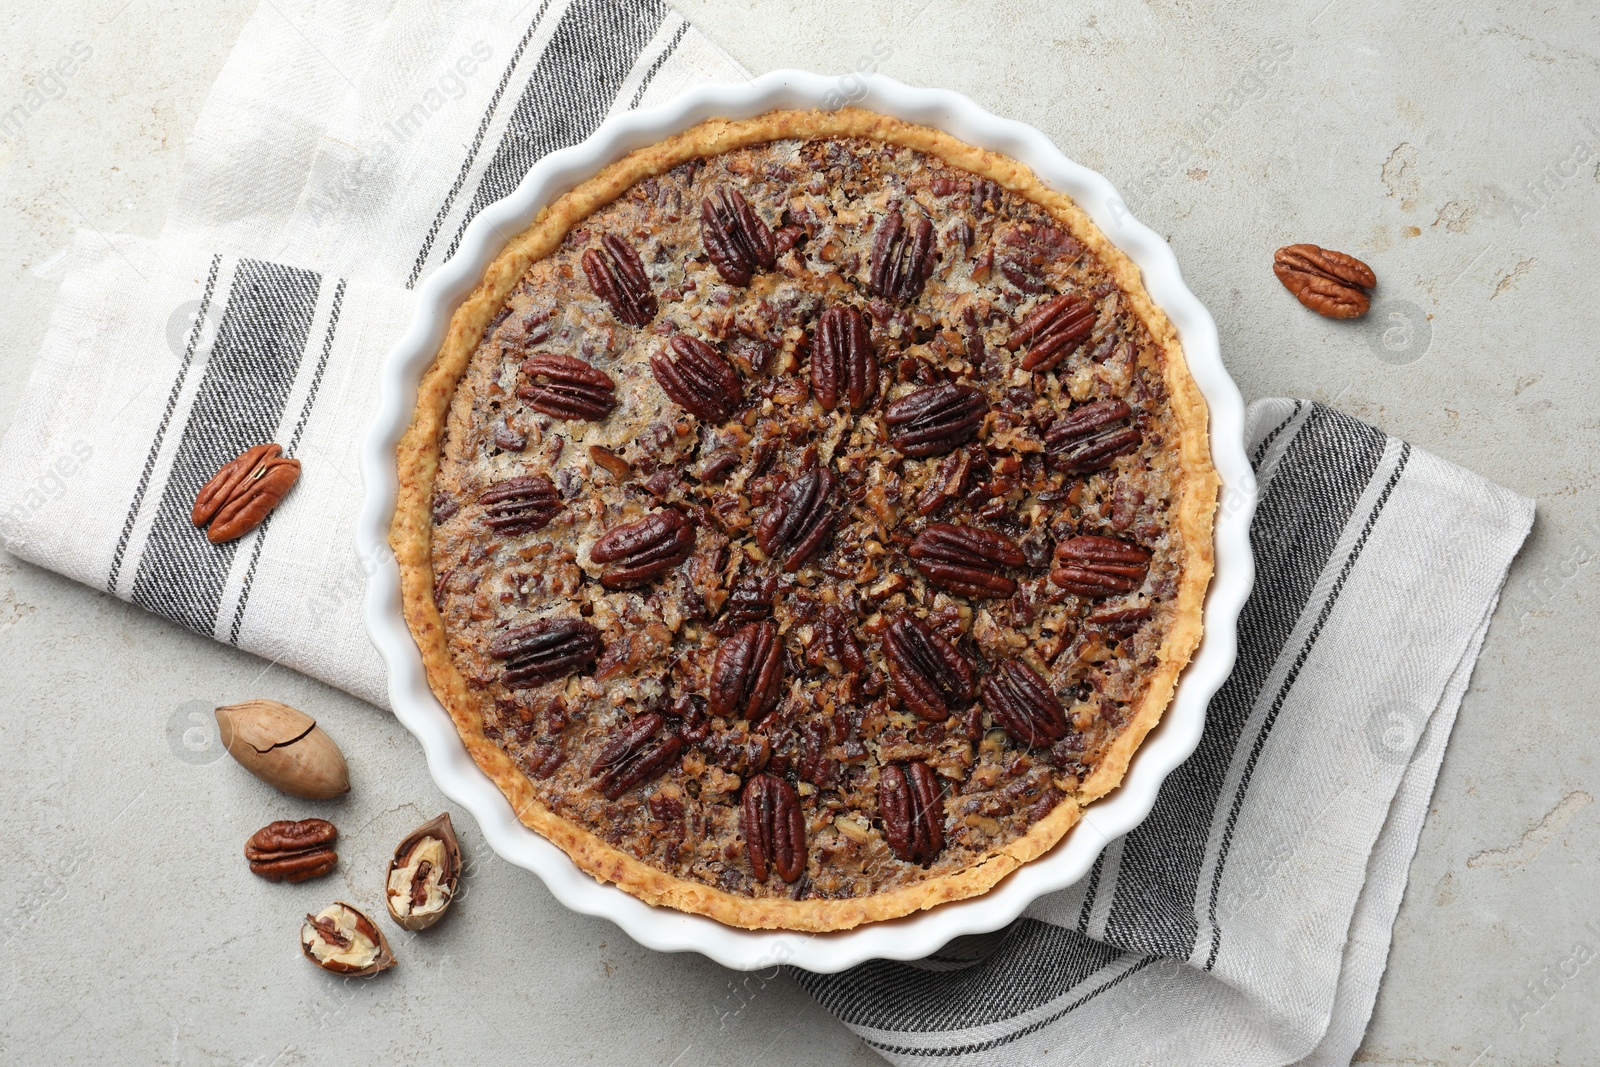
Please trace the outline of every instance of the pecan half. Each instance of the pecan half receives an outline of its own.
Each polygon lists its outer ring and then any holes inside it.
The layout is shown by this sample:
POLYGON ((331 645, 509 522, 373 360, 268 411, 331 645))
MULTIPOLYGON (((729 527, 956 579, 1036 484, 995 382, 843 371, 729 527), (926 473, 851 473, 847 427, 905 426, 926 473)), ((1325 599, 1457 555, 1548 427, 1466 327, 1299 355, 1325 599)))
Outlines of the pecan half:
POLYGON ((1069 730, 1064 707, 1046 681, 1026 664, 1016 660, 1008 660, 1000 664, 994 673, 985 676, 980 683, 980 697, 998 725, 1017 742, 1032 747, 1046 747, 1065 736, 1069 730))
POLYGON ((885 632, 882 647, 896 691, 907 708, 926 721, 943 722, 951 713, 972 700, 975 677, 970 663, 951 643, 913 616, 903 615, 891 622, 885 632))
POLYGON ((776 263, 776 251, 771 230, 736 189, 721 185, 701 204, 701 236, 712 263, 724 280, 733 285, 747 286, 758 269, 771 271, 776 263))
POLYGON ((825 410, 835 409, 843 398, 847 401, 852 412, 859 413, 871 404, 877 393, 879 367, 866 318, 855 308, 833 307, 825 310, 819 318, 812 342, 810 362, 812 393, 825 410))
POLYGON ((1006 347, 1015 350, 1027 345, 1028 349, 1022 361, 1022 368, 1031 372, 1049 371, 1057 366, 1089 337, 1098 314, 1092 303, 1076 293, 1068 293, 1053 297, 1037 306, 1008 337, 1006 347))
POLYGON ((758 578, 747 574, 739 580, 730 593, 721 614, 712 629, 718 637, 728 637, 746 624, 771 618, 773 611, 773 602, 778 590, 778 580, 774 577, 758 578))
POLYGON ((979 528, 942 523, 933 523, 924 527, 915 537, 907 551, 917 570, 933 584, 951 592, 971 597, 1009 597, 1016 592, 1017 583, 1004 573, 1005 567, 1020 567, 1026 565, 1026 558, 1016 544, 1001 534, 979 528))
POLYGON ((517 395, 537 411, 560 419, 598 421, 608 415, 615 406, 615 383, 610 376, 581 359, 565 354, 539 353, 524 361, 520 369, 530 380, 517 389, 517 395))
POLYGON ((691 414, 709 422, 721 423, 730 417, 743 401, 743 382, 731 365, 709 344, 697 338, 679 334, 670 340, 671 356, 665 351, 652 355, 650 362, 653 376, 667 396, 691 414))
POLYGON ((915 458, 944 454, 975 438, 988 409, 987 401, 982 392, 972 387, 949 382, 916 390, 891 404, 883 413, 890 441, 903 454, 915 458))
POLYGON ((806 862, 805 824, 798 793, 788 781, 769 774, 760 774, 751 778, 745 785, 742 798, 740 825, 752 874, 757 882, 765 882, 771 869, 786 883, 793 883, 804 873, 806 862))
POLYGON ((624 589, 640 586, 666 573, 689 557, 695 546, 695 531, 682 513, 672 509, 663 509, 636 521, 608 529, 590 548, 590 557, 593 562, 608 567, 600 576, 601 584, 610 589, 624 589))
POLYGON ((756 537, 762 551, 770 557, 781 557, 783 570, 792 573, 818 552, 832 532, 839 518, 840 506, 837 477, 825 467, 813 467, 785 485, 762 514, 756 525, 756 537))
POLYGON ((1137 449, 1142 436, 1135 426, 1123 424, 1132 416, 1132 408, 1122 399, 1110 398, 1075 406, 1053 424, 1044 437, 1049 461, 1056 469, 1075 474, 1089 473, 1109 467, 1113 459, 1137 449))
POLYGON ((1368 265, 1348 254, 1305 243, 1281 247, 1274 255, 1274 272, 1280 281, 1303 305, 1327 317, 1342 319, 1356 318, 1365 314, 1370 306, 1369 291, 1376 286, 1376 276, 1368 265))
POLYGON ((298 821, 275 821, 260 829, 248 839, 244 850, 251 872, 269 881, 295 883, 328 874, 336 864, 337 856, 331 845, 337 836, 337 829, 331 822, 314 818, 298 821))
POLYGON ((933 860, 943 848, 944 807, 940 789, 934 772, 924 763, 887 764, 880 773, 878 788, 878 805, 889 847, 900 860, 926 865, 933 860))
POLYGON ((614 735, 602 749, 590 770, 590 775, 597 778, 596 786, 608 800, 616 800, 633 787, 660 774, 677 761, 683 749, 683 739, 674 731, 667 728, 664 718, 659 713, 649 712, 638 717, 614 735))
POLYGON ((609 304, 617 318, 630 325, 645 326, 655 317, 658 304, 642 262, 636 250, 619 236, 607 234, 600 237, 601 247, 587 249, 581 258, 581 266, 594 292, 609 304))
POLYGON ((1152 554, 1140 547, 1110 538, 1094 535, 1080 535, 1061 542, 1056 549, 1056 568, 1050 573, 1051 581, 1069 592, 1086 597, 1104 597, 1132 592, 1144 581, 1152 554))
POLYGON ((877 296, 909 303, 916 299, 933 271, 936 250, 931 222, 926 218, 918 218, 908 230, 900 210, 888 211, 877 228, 870 259, 869 290, 877 296))
POLYGON ((199 491, 191 512, 191 522, 196 527, 207 527, 207 540, 215 545, 236 539, 256 528, 288 493, 299 477, 301 466, 299 460, 284 457, 281 446, 269 443, 250 448, 220 469, 199 491))
POLYGON ((477 499, 484 508, 483 523, 493 529, 508 534, 520 534, 541 529, 560 513, 564 505, 554 484, 544 475, 535 474, 510 478, 494 484, 477 499))
POLYGON ((775 622, 763 621, 746 624, 718 648, 710 674, 707 709, 714 716, 739 717, 757 722, 775 707, 781 692, 784 673, 784 652, 775 622))
POLYGON ((508 689, 525 689, 565 678, 589 666, 604 650, 598 629, 586 620, 574 618, 546 618, 509 630, 494 639, 489 646, 489 656, 506 662, 501 681, 508 689))
POLYGON ((1086 624, 1100 628, 1113 637, 1124 638, 1131 636, 1147 621, 1152 617, 1153 609, 1148 605, 1138 607, 1118 609, 1109 609, 1091 613, 1085 620, 1086 624))

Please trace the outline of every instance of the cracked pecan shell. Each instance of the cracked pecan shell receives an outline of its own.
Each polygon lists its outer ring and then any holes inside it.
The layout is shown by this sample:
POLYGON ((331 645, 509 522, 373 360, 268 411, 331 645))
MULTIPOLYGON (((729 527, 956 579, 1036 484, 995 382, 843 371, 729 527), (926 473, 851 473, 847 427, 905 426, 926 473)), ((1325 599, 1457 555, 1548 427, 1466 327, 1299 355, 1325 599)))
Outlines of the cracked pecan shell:
POLYGON ((1088 338, 1093 328, 1097 315, 1093 304, 1074 292, 1053 297, 1040 304, 1009 336, 1006 343, 1007 347, 1014 350, 1028 346, 1022 362, 1023 369, 1033 372, 1044 372, 1054 369, 1088 338))
POLYGON ((673 337, 669 344, 672 354, 662 351, 651 357, 650 364, 653 376, 667 396, 688 412, 708 422, 719 423, 727 420, 739 406, 743 398, 742 380, 731 365, 708 342, 681 333, 673 337))
POLYGON ((524 361, 520 369, 530 380, 517 389, 517 395, 537 411, 559 419, 597 421, 606 417, 615 407, 615 383, 610 376, 577 357, 563 354, 539 353, 524 361))
POLYGON ((917 390, 891 403, 883 414, 890 441, 898 450, 909 457, 920 458, 947 453, 975 438, 988 410, 988 403, 983 393, 972 387, 947 382, 917 390))
POLYGON ((905 303, 916 300, 932 273, 936 255, 932 223, 926 218, 918 218, 908 226, 901 212, 897 209, 888 211, 876 230, 870 261, 869 290, 876 295, 905 303))
POLYGON ((564 505, 557 489, 547 476, 538 474, 514 477, 497 482, 479 496, 478 503, 485 508, 482 520, 484 524, 499 532, 514 535, 540 530, 560 513, 564 505))
POLYGON ((746 286, 758 270, 772 270, 776 264, 776 250, 772 232, 738 190, 722 185, 702 201, 700 218, 702 241, 713 264, 724 280, 733 285, 746 286))
POLYGON ((737 717, 757 722, 775 707, 780 696, 784 674, 784 652, 775 622, 763 621, 746 624, 718 648, 711 670, 708 697, 708 710, 713 716, 737 717))
POLYGON ((695 532, 683 514, 673 509, 663 509, 637 521, 610 528, 589 549, 592 562, 606 567, 599 578, 607 589, 626 589, 643 585, 666 573, 689 557, 695 546, 695 532))
POLYGON ((1365 314, 1370 306, 1369 291, 1376 286, 1376 276, 1367 264, 1348 254, 1303 243, 1279 248, 1274 255, 1274 272, 1280 281, 1302 304, 1327 317, 1343 319, 1357 318, 1365 314))
POLYGON ((881 770, 878 787, 878 805, 887 843, 894 854, 902 861, 923 864, 930 863, 944 847, 944 809, 942 793, 934 772, 922 761, 904 764, 888 764, 881 770))
POLYGON ((1110 398, 1075 406, 1053 424, 1044 437, 1051 466, 1068 473, 1083 474, 1107 468, 1116 457, 1130 453, 1137 449, 1142 439, 1139 430, 1125 421, 1132 417, 1132 408, 1122 399, 1110 398))
POLYGON ((971 701, 974 693, 974 671, 965 656, 943 637, 933 631, 921 620, 909 615, 901 615, 888 625, 882 644, 892 683, 903 704, 918 717, 931 722, 942 722, 951 714, 971 701))
POLYGON ((753 877, 759 882, 765 881, 771 871, 787 883, 794 883, 804 873, 807 860, 804 817, 796 788, 787 781, 769 774, 760 774, 751 778, 744 787, 741 806, 740 828, 745 840, 745 850, 753 877))
POLYGON ((879 365, 866 318, 855 308, 835 307, 826 309, 819 318, 812 342, 810 362, 812 393, 825 410, 833 410, 844 399, 853 413, 861 413, 875 400, 878 385, 879 365))
POLYGON ((581 259, 582 269, 594 292, 608 303, 619 320, 632 326, 644 326, 649 324, 657 312, 658 303, 642 261, 635 249, 621 238, 613 234, 605 234, 600 239, 600 247, 587 249, 581 259))
POLYGON ((676 762, 683 749, 683 740, 675 731, 668 729, 664 718, 658 713, 651 712, 641 715, 615 734, 601 750, 590 770, 590 775, 596 778, 596 786, 608 800, 616 800, 633 787, 659 775, 676 762))
POLYGON ((598 629, 586 620, 571 618, 546 618, 507 631, 490 642, 489 655, 505 663, 501 681, 508 689, 524 689, 563 679, 589 666, 604 650, 598 629))
POLYGON ((1044 678, 1023 662, 1008 660, 1000 664, 994 672, 984 677, 980 684, 980 700, 996 721, 1016 742, 1033 747, 1046 747, 1066 736, 1069 729, 1064 708, 1044 678))
POLYGON ((793 573, 819 551, 833 531, 840 514, 837 477, 826 468, 812 467, 784 486, 761 516, 756 527, 756 538, 763 552, 770 557, 781 558, 783 571, 793 573))
POLYGON ((1056 549, 1056 568, 1050 573, 1051 581, 1069 592, 1086 597, 1102 597, 1131 593, 1145 580, 1152 554, 1141 547, 1098 535, 1080 535, 1061 542, 1056 549))
POLYGON ((933 523, 924 527, 913 540, 907 552, 917 569, 933 584, 948 591, 975 598, 1009 597, 1016 592, 1017 583, 1005 574, 1005 568, 1025 566, 1026 558, 1017 545, 1004 535, 980 528, 942 523, 933 523))

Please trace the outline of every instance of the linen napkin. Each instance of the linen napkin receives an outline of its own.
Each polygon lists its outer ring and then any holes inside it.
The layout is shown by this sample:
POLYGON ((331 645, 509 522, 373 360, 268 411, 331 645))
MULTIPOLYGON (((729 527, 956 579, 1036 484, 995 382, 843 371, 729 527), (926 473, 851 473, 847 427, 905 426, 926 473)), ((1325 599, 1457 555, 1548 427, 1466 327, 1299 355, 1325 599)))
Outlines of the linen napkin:
MULTIPOLYGON (((351 536, 361 493, 356 457, 373 409, 377 366, 409 320, 412 287, 448 257, 476 211, 509 192, 538 157, 584 138, 610 112, 664 101, 692 83, 743 79, 743 71, 664 3, 634 0, 471 0, 442 9, 421 0, 267 0, 251 19, 200 115, 169 225, 156 241, 86 232, 77 239, 37 367, 0 449, 0 538, 10 552, 384 706, 384 672, 360 621, 366 573, 351 536), (210 547, 186 518, 195 491, 224 460, 267 438, 303 461, 301 484, 257 531, 230 546, 210 547)), ((1241 621, 1240 666, 1213 703, 1201 749, 1171 776, 1149 821, 1107 850, 1083 884, 1045 899, 1003 934, 961 941, 919 965, 869 964, 840 976, 799 979, 886 1058, 984 1063, 1347 1063, 1370 1015, 1404 881, 1442 753, 1506 569, 1531 521, 1531 503, 1327 408, 1296 401, 1261 401, 1249 415, 1263 497, 1254 528, 1259 583, 1241 621)))

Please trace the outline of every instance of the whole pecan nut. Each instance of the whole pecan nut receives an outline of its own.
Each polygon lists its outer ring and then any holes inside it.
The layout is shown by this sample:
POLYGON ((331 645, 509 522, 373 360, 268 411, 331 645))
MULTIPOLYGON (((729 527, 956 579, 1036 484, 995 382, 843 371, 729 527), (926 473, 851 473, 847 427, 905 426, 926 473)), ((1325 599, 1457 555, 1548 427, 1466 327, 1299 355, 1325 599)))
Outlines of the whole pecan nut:
POLYGON ((882 646, 894 688, 907 708, 925 721, 942 722, 953 712, 971 701, 974 690, 974 672, 969 662, 950 642, 913 616, 901 614, 885 630, 882 646))
POLYGON ((279 503, 297 481, 302 466, 298 460, 284 457, 281 445, 269 443, 252 447, 221 468, 199 491, 191 512, 191 522, 196 527, 207 527, 207 541, 218 544, 233 540, 255 529, 279 503))
POLYGON ((887 842, 892 852, 901 860, 925 865, 935 859, 943 846, 944 807, 940 789, 934 772, 923 762, 911 762, 904 765, 888 763, 880 773, 878 788, 878 804, 887 842))
POLYGON ((1017 545, 1004 535, 975 527, 932 522, 923 528, 912 541, 908 553, 918 571, 933 584, 951 592, 970 597, 1009 597, 1016 592, 1017 583, 1005 574, 1005 568, 1025 566, 1026 558, 1017 545))
POLYGON ((691 414, 709 422, 720 423, 728 419, 739 406, 743 398, 742 382, 735 370, 711 345, 700 339, 680 334, 670 340, 671 357, 664 350, 652 356, 650 362, 653 376, 668 397, 691 414))
POLYGON ((804 872, 807 860, 804 819, 799 796, 794 786, 787 781, 769 774, 760 774, 751 778, 745 785, 742 798, 740 825, 752 874, 757 882, 765 882, 771 870, 787 883, 794 883, 804 872))
POLYGON ((1049 462, 1057 469, 1074 475, 1106 469, 1115 458, 1135 450, 1141 442, 1141 434, 1135 426, 1124 424, 1132 415, 1132 408, 1122 399, 1108 398, 1073 407, 1046 432, 1045 441, 1049 462))
POLYGON ((721 185, 710 197, 703 199, 701 207, 701 236, 712 263, 724 280, 733 285, 747 286, 757 270, 772 270, 776 263, 776 251, 772 232, 738 190, 721 185))
POLYGON ((988 409, 987 400, 982 392, 972 387, 947 382, 916 390, 889 405, 884 414, 890 441, 900 452, 910 457, 920 458, 947 453, 975 438, 988 409))
POLYGON ((1346 319, 1363 316, 1370 307, 1370 291, 1376 284, 1375 274, 1368 265, 1351 255, 1310 244, 1302 243, 1279 248, 1274 255, 1274 272, 1280 281, 1303 305, 1327 317, 1346 319))
POLYGON ((1132 592, 1142 583, 1148 571, 1151 553, 1141 547, 1098 535, 1080 535, 1061 542, 1056 549, 1056 567, 1051 573, 1051 581, 1071 593, 1087 597, 1104 597, 1132 592))
POLYGON ((936 249, 933 239, 933 224, 925 217, 919 218, 908 228, 900 210, 888 211, 877 228, 870 259, 869 290, 878 296, 906 303, 916 300, 933 271, 936 249))
POLYGON ((615 383, 610 376, 581 359, 565 354, 539 353, 524 361, 520 369, 530 380, 517 389, 517 395, 537 411, 560 419, 597 421, 606 417, 615 406, 615 383))
POLYGON ((257 831, 248 839, 244 850, 251 872, 269 881, 295 883, 327 874, 335 867, 337 856, 330 844, 337 838, 337 828, 328 821, 313 818, 299 821, 275 821, 257 831))
POLYGON ((842 399, 847 401, 852 412, 859 413, 871 404, 877 393, 879 367, 866 318, 855 308, 833 307, 825 310, 819 318, 812 343, 810 362, 812 394, 826 411, 836 408, 842 399))
POLYGON ((1022 361, 1023 369, 1033 372, 1049 371, 1057 366, 1077 349, 1091 334, 1097 315, 1094 305, 1075 292, 1056 296, 1040 304, 1008 337, 1006 347, 1015 350, 1027 344, 1028 349, 1022 361))
POLYGON ((596 786, 608 800, 616 800, 633 787, 660 774, 677 761, 683 750, 683 739, 667 726, 664 718, 656 712, 648 712, 640 716, 615 734, 601 750, 589 773, 597 779, 596 786))
POLYGON ((508 534, 520 534, 541 529, 560 513, 564 505, 556 487, 546 476, 537 474, 508 478, 494 484, 477 499, 484 510, 482 521, 493 530, 508 534))
POLYGON ((783 570, 792 573, 818 552, 831 534, 839 518, 838 479, 825 467, 813 467, 785 485, 762 514, 756 525, 756 537, 762 551, 770 557, 781 557, 783 570))
POLYGON ((780 695, 784 672, 784 652, 775 622, 767 621, 747 623, 717 649, 710 675, 708 697, 708 710, 713 716, 736 717, 758 721, 773 709, 780 695))
POLYGON ((494 639, 489 646, 489 656, 506 662, 501 681, 508 689, 524 689, 563 679, 589 666, 604 651, 599 630, 586 620, 574 618, 546 618, 509 630, 494 639))
POLYGON ((643 585, 666 573, 689 557, 695 546, 695 531, 682 513, 672 509, 663 509, 636 521, 608 529, 590 548, 590 557, 593 562, 608 567, 600 576, 601 584, 609 589, 626 589, 643 585))
POLYGON ((999 725, 1017 742, 1032 747, 1046 747, 1065 736, 1069 730, 1064 707, 1046 681, 1026 664, 1016 660, 1009 660, 1000 664, 994 673, 985 676, 980 683, 980 699, 999 725))
POLYGON ((656 314, 658 303, 640 257, 633 247, 617 235, 607 234, 600 237, 601 247, 587 249, 581 258, 581 266, 594 292, 609 304, 617 318, 630 325, 647 326, 656 314))

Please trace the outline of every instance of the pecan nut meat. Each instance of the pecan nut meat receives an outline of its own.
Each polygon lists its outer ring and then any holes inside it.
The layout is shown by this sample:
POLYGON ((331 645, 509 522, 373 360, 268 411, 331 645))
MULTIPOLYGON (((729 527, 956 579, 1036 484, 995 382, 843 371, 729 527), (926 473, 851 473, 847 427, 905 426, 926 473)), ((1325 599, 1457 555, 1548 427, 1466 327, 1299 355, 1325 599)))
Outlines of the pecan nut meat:
POLYGON ((337 829, 331 822, 314 818, 297 821, 275 821, 257 831, 248 839, 244 850, 251 872, 269 881, 295 883, 325 875, 333 869, 338 858, 331 845, 337 836, 337 829))
POLYGON ((880 773, 878 788, 878 806, 888 844, 894 855, 903 861, 925 865, 937 857, 944 844, 944 810, 942 793, 934 773, 924 762, 911 762, 906 764, 887 764, 880 773))
POLYGON ((841 512, 837 477, 825 467, 812 467, 785 485, 762 514, 756 525, 756 537, 762 551, 770 557, 781 557, 783 571, 793 573, 820 550, 836 526, 841 512))
POLYGON ((1013 596, 1018 584, 1004 573, 1006 567, 1024 567, 1027 559, 1016 544, 1002 534, 975 527, 932 522, 923 528, 912 541, 908 553, 918 571, 933 584, 950 592, 975 598, 1013 596))
POLYGON ((544 527, 562 511, 564 504, 555 485, 543 474, 512 477, 496 483, 478 497, 478 502, 484 509, 482 520, 485 525, 499 532, 513 535, 536 531, 544 527))
POLYGON ((607 530, 590 548, 590 557, 593 562, 607 567, 600 576, 601 584, 609 589, 626 589, 641 586, 667 573, 690 556, 695 548, 695 530, 681 512, 669 508, 654 512, 642 519, 607 530))
POLYGON ((920 217, 908 228, 901 212, 896 209, 888 212, 877 228, 870 259, 869 289, 874 295, 907 303, 915 300, 932 274, 937 253, 931 220, 920 217))
POLYGON ((523 362, 520 369, 530 380, 517 389, 517 395, 537 411, 553 417, 574 421, 598 421, 605 418, 616 406, 615 383, 609 375, 577 357, 555 353, 538 353, 523 362))
POLYGON ((1053 297, 1040 304, 1009 336, 1005 345, 1012 350, 1028 346, 1022 362, 1023 369, 1032 372, 1045 372, 1055 368, 1070 355, 1090 336, 1097 317, 1094 305, 1079 294, 1069 293, 1053 297))
POLYGON ((780 696, 784 674, 784 651, 775 622, 763 621, 746 624, 717 649, 710 675, 707 710, 714 716, 736 717, 758 722, 775 707, 780 696))
POLYGON ((1136 427, 1124 423, 1133 416, 1131 407, 1121 399, 1109 398, 1075 406, 1053 424, 1044 436, 1049 463, 1055 468, 1070 474, 1084 474, 1108 468, 1114 459, 1138 449, 1143 437, 1136 427))
POLYGON ((973 387, 947 382, 919 389, 896 400, 885 409, 884 418, 890 442, 907 457, 920 458, 945 454, 975 438, 989 408, 984 393, 973 387))
POLYGON ((737 189, 721 185, 701 204, 701 231, 702 241, 713 264, 723 279, 732 285, 747 286, 757 270, 773 270, 777 254, 772 232, 737 189))
POLYGON ((315 914, 307 914, 300 931, 301 949, 307 959, 324 970, 348 976, 363 977, 375 974, 394 966, 396 961, 384 935, 372 920, 359 910, 344 902, 336 902, 315 914))
POLYGON ((608 800, 615 800, 637 785, 661 774, 676 761, 683 751, 683 741, 677 732, 667 727, 663 716, 655 712, 646 712, 624 727, 602 748, 589 774, 597 779, 596 786, 608 800))
POLYGON ((740 827, 752 875, 757 882, 766 882, 770 872, 776 873, 786 883, 795 883, 805 871, 807 857, 804 818, 799 796, 794 786, 787 781, 769 774, 760 774, 751 778, 744 787, 741 806, 740 827))
POLYGON ((1051 581, 1067 591, 1084 597, 1099 598, 1132 592, 1145 580, 1152 555, 1148 550, 1115 539, 1096 535, 1080 535, 1061 542, 1056 549, 1056 568, 1050 573, 1051 581))
POLYGON ((590 666, 604 650, 599 630, 586 620, 574 618, 545 618, 507 631, 494 639, 489 646, 489 656, 506 662, 501 681, 509 689, 524 689, 563 679, 590 666))
POLYGON ((967 658, 948 641, 914 616, 900 615, 885 630, 882 647, 896 693, 907 708, 925 721, 942 722, 952 713, 969 702, 974 694, 975 674, 967 658))
POLYGON ((812 393, 825 410, 834 410, 845 399, 853 413, 861 413, 875 400, 878 386, 879 365, 866 318, 855 308, 830 307, 820 315, 813 338, 810 362, 812 393))
POLYGON ((1064 707, 1045 680, 1026 664, 1016 660, 1009 660, 1000 664, 995 672, 985 676, 980 683, 980 698, 998 725, 1017 742, 1030 747, 1047 747, 1065 736, 1069 730, 1064 707))
POLYGON ((619 320, 627 324, 641 327, 649 324, 658 310, 658 303, 642 261, 636 250, 619 236, 606 234, 601 237, 601 247, 587 249, 581 258, 582 269, 594 292, 608 303, 619 320))
POLYGON ((725 422, 743 401, 743 383, 732 366, 709 343, 680 333, 670 340, 671 355, 662 350, 650 358, 652 375, 670 399, 690 413, 703 420, 714 423, 725 422))
POLYGON ((220 469, 199 491, 190 514, 194 527, 205 527, 207 539, 211 544, 219 544, 242 537, 261 524, 299 479, 301 465, 299 460, 285 457, 280 445, 269 443, 250 448, 220 469))
POLYGON ((462 864, 460 847, 448 813, 443 813, 416 829, 399 844, 391 860, 386 881, 386 902, 391 917, 402 928, 415 931, 430 927, 442 917, 455 896, 462 864))
POLYGON ((1282 284, 1305 306, 1326 317, 1348 319, 1363 316, 1370 307, 1370 292, 1376 285, 1376 276, 1367 264, 1347 254, 1306 243, 1281 247, 1274 255, 1274 272, 1282 284))

